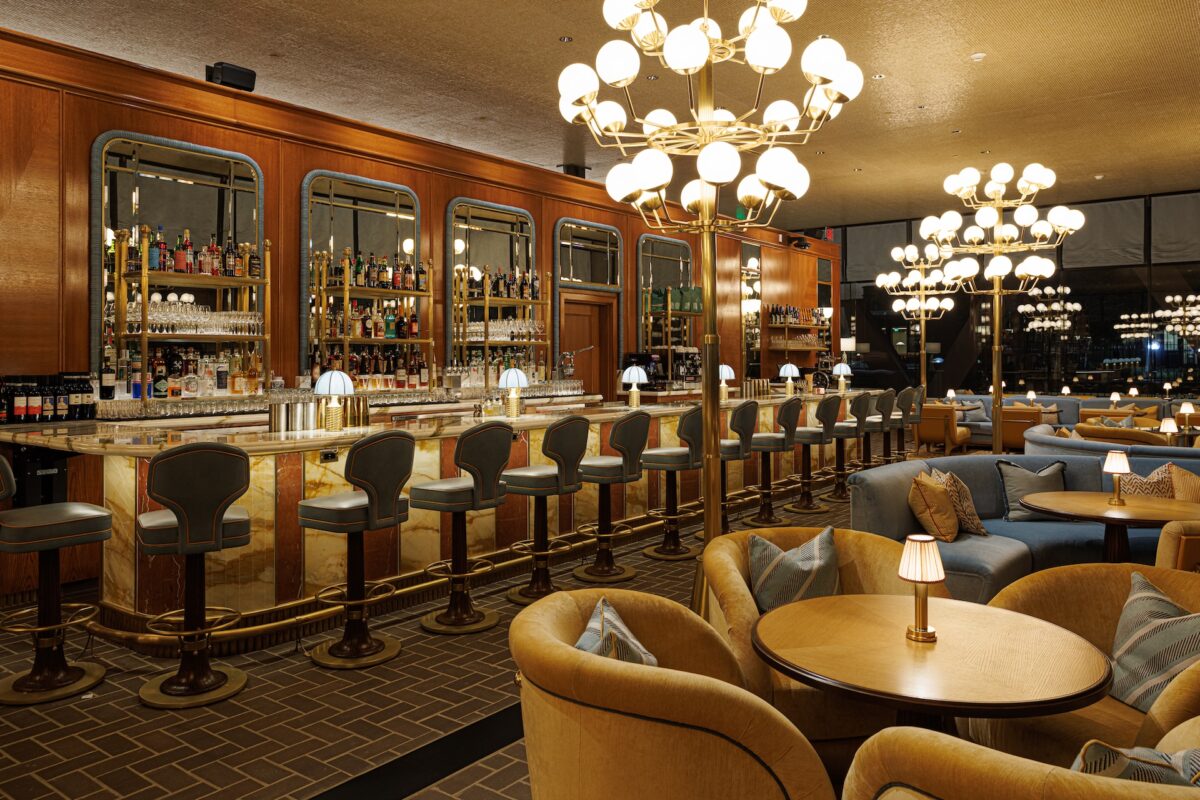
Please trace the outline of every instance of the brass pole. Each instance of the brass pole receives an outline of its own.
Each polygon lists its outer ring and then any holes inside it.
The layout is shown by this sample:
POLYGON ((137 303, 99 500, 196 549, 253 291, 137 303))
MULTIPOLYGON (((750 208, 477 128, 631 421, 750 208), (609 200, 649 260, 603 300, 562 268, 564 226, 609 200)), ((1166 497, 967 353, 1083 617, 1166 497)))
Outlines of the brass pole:
POLYGON ((920 385, 927 390, 927 367, 926 363, 927 359, 926 352, 926 315, 923 309, 919 320, 920 342, 920 385))
POLYGON ((1003 396, 1002 365, 1001 349, 1003 286, 1001 277, 994 277, 991 295, 993 299, 992 308, 993 320, 992 371, 992 448, 994 454, 1002 454, 1002 430, 1003 422, 1001 413, 1003 396))

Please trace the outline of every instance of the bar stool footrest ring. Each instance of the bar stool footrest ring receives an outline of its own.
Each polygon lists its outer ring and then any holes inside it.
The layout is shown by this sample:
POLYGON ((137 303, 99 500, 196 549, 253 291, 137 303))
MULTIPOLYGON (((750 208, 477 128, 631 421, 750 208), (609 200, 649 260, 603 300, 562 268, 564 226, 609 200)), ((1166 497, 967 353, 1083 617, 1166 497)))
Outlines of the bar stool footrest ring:
POLYGON ((429 577, 450 579, 457 578, 470 578, 489 573, 495 569, 495 564, 491 561, 484 559, 469 559, 466 573, 454 573, 451 561, 447 560, 436 562, 427 566, 424 571, 429 577))
POLYGON ((345 583, 328 586, 317 592, 313 597, 317 602, 326 605, 338 605, 348 607, 363 607, 384 601, 394 596, 398 590, 392 583, 371 581, 365 583, 366 597, 359 600, 350 600, 345 597, 348 587, 345 583))
POLYGON ((514 543, 509 547, 509 551, 520 555, 537 556, 549 556, 571 550, 571 543, 561 536, 549 539, 546 550, 535 550, 533 540, 522 540, 514 543))
POLYGON ((19 622, 25 618, 36 618, 38 608, 34 606, 19 609, 0 616, 0 632, 19 635, 30 634, 36 638, 40 634, 55 632, 60 633, 69 627, 83 625, 92 620, 99 612, 100 608, 97 604, 75 603, 63 603, 59 605, 62 612, 69 612, 62 622, 52 625, 41 626, 19 622))
POLYGON ((184 609, 177 609, 160 614, 147 620, 145 624, 147 631, 160 635, 172 637, 209 637, 212 633, 235 626, 242 618, 243 614, 233 608, 214 606, 205 606, 204 611, 206 626, 192 630, 182 629, 184 609))

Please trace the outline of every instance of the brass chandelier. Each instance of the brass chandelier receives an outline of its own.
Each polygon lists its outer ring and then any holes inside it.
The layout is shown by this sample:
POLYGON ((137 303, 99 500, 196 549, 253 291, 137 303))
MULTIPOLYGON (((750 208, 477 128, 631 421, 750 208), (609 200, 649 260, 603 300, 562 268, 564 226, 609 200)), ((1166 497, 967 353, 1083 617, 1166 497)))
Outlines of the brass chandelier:
POLYGON ((1077 316, 1083 309, 1081 304, 1067 299, 1071 292, 1070 286, 1061 286, 1032 287, 1028 293, 1033 302, 1018 305, 1017 312, 1030 318, 1026 325, 1027 330, 1035 332, 1057 332, 1064 333, 1072 329, 1077 316))
POLYGON ((940 319, 954 307, 954 300, 948 296, 959 290, 958 282, 947 276, 942 268, 945 262, 940 247, 933 243, 926 243, 923 254, 915 244, 892 248, 891 258, 908 271, 903 277, 899 271, 878 274, 875 285, 896 298, 890 308, 908 322, 917 322, 919 327, 920 385, 927 387, 926 340, 928 322, 940 319))
POLYGON ((1172 308, 1156 310, 1153 315, 1164 322, 1164 330, 1169 333, 1173 333, 1187 342, 1194 347, 1200 342, 1200 296, 1192 294, 1186 296, 1180 295, 1166 296, 1165 301, 1173 306, 1172 308))

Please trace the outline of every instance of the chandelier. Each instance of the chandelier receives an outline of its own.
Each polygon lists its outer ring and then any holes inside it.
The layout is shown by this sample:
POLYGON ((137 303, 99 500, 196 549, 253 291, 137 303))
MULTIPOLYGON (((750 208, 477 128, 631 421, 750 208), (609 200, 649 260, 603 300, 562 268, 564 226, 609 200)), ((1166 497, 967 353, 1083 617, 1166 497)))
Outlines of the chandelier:
POLYGON ((1165 331, 1175 334, 1194 346, 1200 338, 1200 296, 1194 295, 1176 295, 1172 296, 1168 295, 1164 298, 1168 304, 1172 304, 1174 308, 1155 310, 1154 317, 1163 320, 1165 331))
POLYGON ((1119 337, 1123 340, 1131 340, 1148 339, 1155 336, 1160 327, 1160 323, 1154 320, 1154 315, 1147 312, 1141 313, 1124 313, 1120 315, 1120 322, 1113 325, 1113 329, 1119 332, 1119 337))
POLYGON ((927 243, 922 251, 914 244, 892 248, 891 258, 907 271, 903 277, 899 271, 880 273, 875 280, 876 286, 896 298, 890 308, 908 322, 917 322, 919 327, 920 384, 927 387, 926 340, 928 322, 940 319, 955 306, 953 299, 947 296, 958 290, 958 282, 946 276, 943 269, 944 259, 940 248, 935 243, 927 243))
POLYGON ((614 148, 630 160, 613 165, 606 178, 606 190, 616 202, 633 204, 651 230, 695 233, 768 226, 781 203, 804 196, 810 185, 809 173, 788 147, 802 144, 863 90, 863 74, 834 39, 822 36, 806 46, 796 69, 810 85, 800 104, 781 98, 761 108, 767 76, 782 74, 792 57, 792 41, 783 26, 801 18, 808 0, 754 0, 727 35, 711 16, 705 0, 700 18, 671 27, 659 11, 659 0, 604 0, 602 15, 611 28, 629 34, 633 43, 617 38, 600 47, 594 66, 578 62, 565 67, 558 80, 560 112, 568 122, 585 126, 600 147, 614 148), (683 116, 665 108, 637 110, 630 87, 640 72, 642 55, 686 79, 688 107, 683 116), (727 63, 744 65, 758 75, 754 102, 742 114, 714 106, 713 65, 727 63), (672 156, 695 158, 699 178, 684 184, 678 201, 688 216, 676 217, 669 208, 666 191, 675 173, 672 156), (747 210, 744 219, 719 218, 716 213, 719 190, 737 180, 749 153, 757 156, 735 187, 738 202, 747 210), (600 100, 601 83, 614 90, 619 100, 600 100))
POLYGON ((1057 287, 1050 286, 1044 287, 1033 286, 1028 293, 1035 302, 1017 306, 1017 312, 1030 318, 1025 326, 1027 330, 1037 332, 1064 332, 1072 329, 1076 316, 1082 312, 1082 304, 1065 299, 1070 295, 1070 287, 1061 285, 1057 287))

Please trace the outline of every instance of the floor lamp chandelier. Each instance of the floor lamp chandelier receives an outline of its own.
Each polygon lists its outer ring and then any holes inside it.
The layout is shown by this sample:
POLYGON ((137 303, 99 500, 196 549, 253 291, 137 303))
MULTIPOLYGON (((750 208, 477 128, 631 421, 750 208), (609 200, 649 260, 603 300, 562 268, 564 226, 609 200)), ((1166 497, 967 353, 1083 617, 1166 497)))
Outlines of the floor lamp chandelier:
POLYGON ((926 243, 923 254, 915 244, 892 248, 891 258, 907 270, 903 277, 899 271, 879 274, 876 279, 877 286, 896 298, 890 308, 908 322, 917 322, 919 326, 920 385, 927 388, 926 323, 940 319, 954 307, 954 300, 947 296, 959 290, 958 282, 946 276, 943 269, 944 259, 938 244, 926 243))
MULTIPOLYGON (((733 231, 769 225, 780 204, 804 196, 809 186, 809 174, 789 147, 803 144, 863 90, 863 74, 834 39, 821 37, 809 44, 792 67, 792 42, 784 26, 801 18, 808 0, 753 0, 728 32, 710 17, 708 0, 703 1, 699 18, 670 26, 659 10, 668 4, 654 0, 604 0, 603 17, 610 27, 633 40, 615 39, 600 47, 594 66, 578 62, 565 67, 558 80, 560 112, 568 122, 586 126, 599 146, 616 149, 629 160, 616 164, 606 176, 606 190, 616 202, 634 205, 650 230, 694 234, 700 236, 704 326, 702 365, 705 543, 720 533, 719 397, 718 386, 719 343, 716 312, 715 233, 733 231), (630 88, 640 72, 642 56, 685 79, 687 110, 679 115, 667 108, 637 109, 630 88), (723 64, 740 65, 757 74, 757 92, 747 109, 739 114, 715 105, 715 67, 723 64), (787 69, 801 73, 810 85, 800 104, 780 98, 762 107, 766 79, 787 69), (671 211, 666 192, 675 173, 675 159, 694 158, 699 177, 683 186, 679 199, 683 214, 671 211), (746 213, 742 220, 718 216, 719 192, 731 185, 746 213), (617 100, 600 100, 602 83, 616 92, 617 100)), ((694 608, 703 604, 703 598, 694 598, 694 608)))
MULTIPOLYGON (((943 257, 961 256, 946 262, 943 272, 967 293, 990 296, 992 303, 992 387, 1002 387, 1003 297, 1026 293, 1040 281, 1052 277, 1056 268, 1054 261, 1037 253, 1056 249, 1071 234, 1083 227, 1085 220, 1083 212, 1055 205, 1042 220, 1034 203, 1039 192, 1054 185, 1056 177, 1053 171, 1037 163, 1026 166, 1016 181, 1016 196, 1005 196, 1016 173, 1010 164, 1002 162, 993 167, 986 183, 979 169, 968 167, 946 178, 942 187, 948 194, 959 197, 966 209, 974 212, 973 223, 963 229, 964 219, 960 212, 951 209, 939 217, 927 217, 920 225, 921 236, 939 247, 943 257), (1017 285, 1005 284, 1010 276, 1015 277, 1017 285), (1013 257, 1022 255, 1023 259, 1015 265, 1013 257), (980 259, 987 259, 981 268, 980 259)), ((992 393, 992 432, 994 453, 1002 453, 1002 390, 992 393)))

